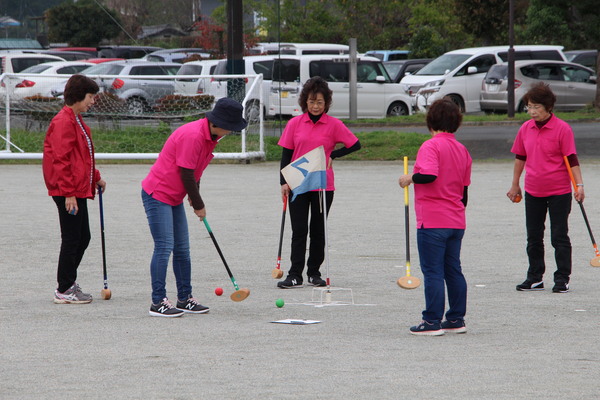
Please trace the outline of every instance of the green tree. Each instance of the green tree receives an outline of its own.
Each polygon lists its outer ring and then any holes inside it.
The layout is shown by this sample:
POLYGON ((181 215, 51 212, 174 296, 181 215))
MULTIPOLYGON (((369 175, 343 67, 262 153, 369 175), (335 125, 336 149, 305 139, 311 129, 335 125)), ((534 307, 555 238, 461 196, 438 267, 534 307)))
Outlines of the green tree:
POLYGON ((408 21, 410 40, 409 48, 411 52, 412 57, 416 58, 423 57, 436 57, 450 50, 472 46, 475 43, 473 37, 465 32, 455 11, 455 0, 417 0, 416 4, 411 8, 412 15, 408 21))
MULTIPOLYGON (((534 43, 563 45, 566 49, 589 48, 599 49, 596 71, 600 71, 600 23, 600 11, 596 0, 580 0, 576 2, 571 0, 531 0, 527 15, 526 27, 522 33, 534 43)), ((594 104, 595 108, 600 110, 600 83, 596 84, 596 98, 594 104)))
POLYGON ((359 50, 364 51, 374 49, 406 49, 409 42, 409 30, 408 21, 411 15, 410 1, 406 0, 373 1, 359 0, 337 0, 338 8, 341 14, 342 32, 346 32, 345 43, 351 37, 357 38, 359 50))
POLYGON ((96 46, 103 39, 110 39, 115 37, 119 34, 120 30, 117 24, 118 17, 114 11, 108 10, 109 15, 102 9, 90 0, 81 0, 76 3, 65 2, 47 10, 46 15, 48 26, 48 37, 51 42, 66 42, 73 46, 96 46))

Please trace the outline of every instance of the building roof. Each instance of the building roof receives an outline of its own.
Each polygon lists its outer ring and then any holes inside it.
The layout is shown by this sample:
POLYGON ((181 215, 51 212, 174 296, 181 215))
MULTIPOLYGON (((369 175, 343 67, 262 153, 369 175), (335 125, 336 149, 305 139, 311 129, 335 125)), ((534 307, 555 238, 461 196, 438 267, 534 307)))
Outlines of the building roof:
POLYGON ((15 49, 43 49, 42 45, 36 40, 30 39, 16 39, 6 38, 4 39, 0 38, 0 50, 15 49))
POLYGON ((185 36, 188 34, 178 28, 168 24, 162 24, 164 25, 142 26, 142 31, 137 38, 140 39, 155 37, 160 36, 166 37, 171 36, 185 36))

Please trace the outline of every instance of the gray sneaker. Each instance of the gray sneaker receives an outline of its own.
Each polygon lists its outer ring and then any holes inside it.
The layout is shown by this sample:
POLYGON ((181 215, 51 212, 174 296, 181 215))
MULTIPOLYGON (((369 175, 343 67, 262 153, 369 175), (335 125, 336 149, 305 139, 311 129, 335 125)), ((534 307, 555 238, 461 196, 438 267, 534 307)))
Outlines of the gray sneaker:
POLYGON ((82 292, 80 287, 76 282, 72 286, 63 293, 60 293, 57 288, 55 291, 54 304, 84 304, 92 302, 93 299, 91 294, 87 294, 82 292))

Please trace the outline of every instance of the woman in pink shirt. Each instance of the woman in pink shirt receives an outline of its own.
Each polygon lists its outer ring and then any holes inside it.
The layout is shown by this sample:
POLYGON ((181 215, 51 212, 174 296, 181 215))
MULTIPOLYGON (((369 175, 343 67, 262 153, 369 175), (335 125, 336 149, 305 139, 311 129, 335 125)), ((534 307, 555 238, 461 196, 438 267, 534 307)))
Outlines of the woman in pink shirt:
POLYGON ((460 126, 462 119, 458 106, 449 100, 442 99, 436 101, 429 107, 427 115, 427 126, 432 135, 419 149, 412 174, 402 175, 399 180, 399 185, 404 188, 414 182, 415 206, 417 225, 417 240, 421 269, 424 277, 425 309, 422 313, 422 323, 409 329, 411 334, 435 336, 442 335, 446 332, 466 333, 464 318, 466 313, 467 285, 461 268, 460 255, 462 240, 466 226, 465 210, 467 203, 467 189, 470 183, 472 160, 466 148, 456 140, 454 133, 460 126), (445 315, 446 320, 442 321, 444 315, 446 290, 447 288, 449 308, 445 315))
MULTIPOLYGON (((332 92, 323 78, 316 76, 306 82, 299 97, 299 103, 304 113, 291 119, 287 124, 278 143, 282 148, 281 170, 292 161, 320 146, 324 147, 325 155, 329 161, 327 167, 326 207, 328 213, 332 203, 335 188, 332 160, 360 149, 360 141, 340 120, 327 115, 332 99, 332 92), (335 147, 339 142, 345 146, 335 150, 335 147)), ((310 232, 310 245, 307 266, 308 284, 316 286, 326 286, 326 281, 321 278, 320 267, 324 259, 325 238, 322 203, 319 199, 320 191, 311 191, 297 196, 289 205, 292 232, 291 267, 285 280, 278 282, 278 287, 283 289, 303 286, 303 276, 307 240, 307 236, 310 232)), ((290 187, 280 173, 281 194, 284 202, 290 196, 290 187)))
POLYGON ((243 107, 237 101, 227 98, 222 98, 216 104, 213 110, 206 113, 206 118, 191 122, 178 128, 170 135, 146 178, 142 182, 142 198, 150 229, 154 242, 154 250, 150 265, 152 292, 152 304, 149 312, 150 316, 169 317, 180 317, 184 312, 197 314, 209 312, 209 308, 200 304, 192 295, 190 250, 188 229, 183 202, 186 194, 195 214, 202 220, 206 216, 206 212, 199 188, 201 175, 213 157, 212 152, 220 139, 231 132, 244 129, 248 123, 242 118, 243 107), (178 300, 175 307, 168 299, 166 292, 166 273, 171 254, 173 254, 173 269, 176 280, 178 300))
POLYGON ((521 174, 526 168, 525 181, 525 205, 527 240, 527 252, 529 264, 526 280, 515 287, 519 291, 539 291, 544 289, 543 276, 545 272, 544 252, 544 235, 546 214, 550 215, 551 243, 555 250, 557 269, 554 275, 554 283, 553 292, 558 293, 568 292, 572 264, 571 257, 572 250, 568 230, 568 217, 570 213, 572 200, 570 178, 564 160, 564 155, 568 158, 578 189, 574 198, 581 203, 584 199, 583 180, 576 152, 573 132, 567 123, 557 118, 552 112, 556 98, 546 83, 539 83, 533 87, 524 95, 523 100, 532 119, 524 123, 519 130, 511 150, 516 155, 511 189, 507 192, 507 197, 514 202, 523 195, 519 183, 521 174))

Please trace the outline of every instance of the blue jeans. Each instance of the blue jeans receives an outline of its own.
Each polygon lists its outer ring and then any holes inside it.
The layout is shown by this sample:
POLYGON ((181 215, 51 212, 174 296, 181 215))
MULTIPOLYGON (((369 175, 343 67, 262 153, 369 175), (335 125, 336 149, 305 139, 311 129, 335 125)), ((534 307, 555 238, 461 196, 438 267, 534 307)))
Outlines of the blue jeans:
POLYGON ((189 238, 188 226, 183 203, 176 206, 172 206, 154 199, 142 189, 142 198, 150 229, 154 242, 154 250, 150 265, 152 292, 152 302, 158 305, 166 296, 166 274, 171 253, 173 253, 173 269, 176 280, 178 299, 183 301, 192 294, 191 277, 191 268, 189 238))
POLYGON ((426 307, 422 314, 425 321, 432 322, 441 322, 444 314, 445 304, 445 290, 447 288, 449 308, 446 314, 446 319, 450 321, 463 320, 466 313, 467 291, 467 284, 461 269, 460 256, 461 245, 464 234, 464 229, 443 229, 439 228, 431 229, 422 228, 417 230, 417 241, 421 267, 424 278, 424 288, 426 307))

